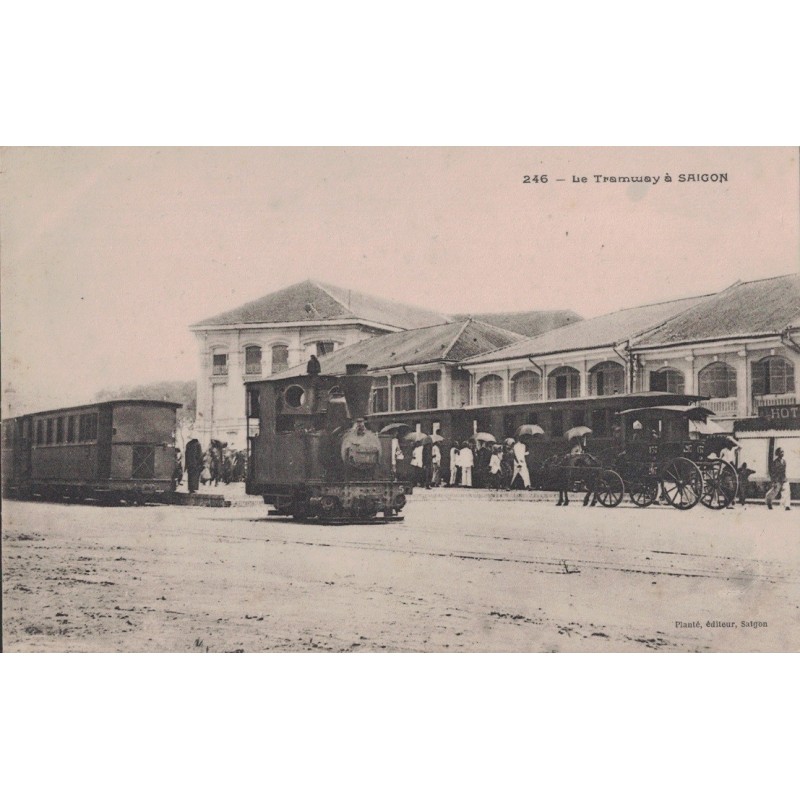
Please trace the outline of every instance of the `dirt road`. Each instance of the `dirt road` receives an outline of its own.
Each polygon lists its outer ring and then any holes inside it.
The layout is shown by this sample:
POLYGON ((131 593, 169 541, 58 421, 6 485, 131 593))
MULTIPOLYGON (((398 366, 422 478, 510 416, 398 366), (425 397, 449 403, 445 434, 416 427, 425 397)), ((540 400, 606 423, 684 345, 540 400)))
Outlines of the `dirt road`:
POLYGON ((611 510, 526 502, 492 502, 478 498, 456 498, 443 492, 409 504, 404 523, 331 527, 267 519, 265 506, 221 509, 165 507, 123 508, 8 502, 3 507, 3 637, 6 651, 205 651, 502 652, 575 651, 797 651, 800 642, 800 513, 754 507, 726 511, 618 508, 611 510))

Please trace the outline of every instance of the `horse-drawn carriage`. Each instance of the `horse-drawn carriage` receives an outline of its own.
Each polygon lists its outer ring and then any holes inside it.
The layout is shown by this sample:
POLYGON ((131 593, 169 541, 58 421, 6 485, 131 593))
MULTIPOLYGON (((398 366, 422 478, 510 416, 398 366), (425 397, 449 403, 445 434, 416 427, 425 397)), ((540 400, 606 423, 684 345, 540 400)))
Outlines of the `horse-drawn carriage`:
POLYGON ((568 502, 569 491, 585 491, 587 500, 609 507, 619 505, 626 490, 634 504, 643 508, 660 501, 681 510, 687 510, 700 503, 711 509, 724 509, 734 502, 738 488, 738 475, 733 466, 719 457, 723 448, 731 444, 730 437, 721 432, 711 434, 707 419, 713 412, 700 406, 684 405, 680 406, 656 406, 619 411, 619 421, 615 427, 615 447, 595 454, 586 449, 586 439, 592 432, 587 428, 567 431, 565 438, 578 441, 568 452, 552 456, 535 469, 534 485, 542 489, 563 492, 559 502, 568 502), (693 427, 698 438, 692 438, 689 429, 693 427))
POLYGON ((620 412, 624 448, 614 458, 614 464, 622 476, 632 501, 645 508, 660 499, 681 510, 688 510, 699 503, 717 511, 734 503, 738 488, 738 475, 733 466, 720 458, 721 451, 732 441, 725 433, 700 433, 711 430, 707 418, 714 413, 700 406, 657 406, 641 409, 631 409, 620 412), (690 428, 695 428, 696 438, 691 438, 690 428))

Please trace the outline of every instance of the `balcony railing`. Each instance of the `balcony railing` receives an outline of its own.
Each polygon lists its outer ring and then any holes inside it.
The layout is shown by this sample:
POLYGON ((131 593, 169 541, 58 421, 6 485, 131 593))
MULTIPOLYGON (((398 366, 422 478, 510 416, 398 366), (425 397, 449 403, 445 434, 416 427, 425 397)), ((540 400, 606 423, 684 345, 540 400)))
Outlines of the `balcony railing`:
POLYGON ((738 416, 738 402, 736 397, 729 397, 727 398, 712 398, 701 402, 700 405, 714 412, 715 415, 725 417, 734 417, 738 416))
POLYGON ((798 400, 795 392, 790 393, 765 395, 755 395, 753 398, 754 412, 760 407, 767 406, 773 406, 796 405, 798 400))

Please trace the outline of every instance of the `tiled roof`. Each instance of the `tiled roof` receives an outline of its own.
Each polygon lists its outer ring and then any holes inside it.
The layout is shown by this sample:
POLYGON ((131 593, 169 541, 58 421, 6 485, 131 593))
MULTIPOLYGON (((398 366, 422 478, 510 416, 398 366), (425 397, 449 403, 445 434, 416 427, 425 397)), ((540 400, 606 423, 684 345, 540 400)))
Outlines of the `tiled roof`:
POLYGON ((692 307, 643 336, 635 342, 635 346, 649 346, 769 333, 778 333, 792 324, 800 324, 800 275, 794 274, 771 278, 738 283, 692 307))
POLYGON ((359 319, 404 329, 435 325, 450 321, 449 317, 440 313, 318 282, 308 280, 290 286, 231 310, 203 320, 191 327, 198 328, 221 325, 241 325, 261 323, 283 323, 359 319))
POLYGON ((614 345, 649 330, 702 301, 707 295, 626 309, 584 320, 550 331, 537 337, 529 338, 494 352, 482 354, 470 359, 466 363, 478 363, 592 348, 614 345))
POLYGON ((573 310, 534 310, 525 312, 502 313, 466 314, 452 314, 453 319, 460 320, 472 319, 490 324, 496 327, 518 333, 526 337, 534 337, 556 328, 579 321, 583 318, 573 310))
MULTIPOLYGON (((403 365, 436 363, 442 361, 459 362, 468 357, 500 347, 521 339, 519 334, 499 329, 481 322, 469 320, 411 330, 379 335, 337 350, 319 359, 324 374, 343 374, 348 363, 366 364, 372 370, 396 367, 403 365)), ((274 378, 282 378, 305 373, 306 363, 276 374, 274 378)))

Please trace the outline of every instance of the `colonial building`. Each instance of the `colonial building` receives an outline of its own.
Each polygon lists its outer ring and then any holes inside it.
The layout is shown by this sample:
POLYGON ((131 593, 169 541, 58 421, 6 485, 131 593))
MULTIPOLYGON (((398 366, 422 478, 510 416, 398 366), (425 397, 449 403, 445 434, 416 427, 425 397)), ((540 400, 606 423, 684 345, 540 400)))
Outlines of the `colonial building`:
POLYGON ((382 334, 448 322, 449 318, 442 314, 318 282, 307 280, 192 325, 199 346, 200 368, 197 384, 197 414, 194 433, 205 443, 213 437, 225 440, 237 447, 245 447, 245 383, 306 363, 310 352, 322 356, 339 348, 382 334))

